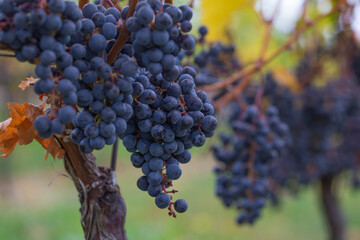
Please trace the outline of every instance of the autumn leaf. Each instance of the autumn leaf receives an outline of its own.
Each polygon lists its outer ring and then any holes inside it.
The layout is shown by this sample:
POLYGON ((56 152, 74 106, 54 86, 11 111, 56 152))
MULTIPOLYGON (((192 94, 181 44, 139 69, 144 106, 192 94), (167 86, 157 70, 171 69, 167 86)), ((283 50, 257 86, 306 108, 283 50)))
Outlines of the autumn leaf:
POLYGON ((8 107, 11 112, 10 112, 9 116, 11 117, 12 121, 10 125, 15 127, 17 129, 19 138, 19 144, 21 145, 25 145, 31 143, 34 138, 34 134, 35 130, 33 126, 33 121, 34 123, 35 118, 43 113, 43 108, 38 106, 27 103, 23 104, 13 103, 8 103, 8 107))
POLYGON ((0 132, 1 134, 5 132, 7 128, 10 124, 12 119, 10 118, 0 123, 0 132))
POLYGON ((21 81, 21 83, 17 86, 23 90, 25 90, 25 89, 39 80, 38 78, 29 77, 28 79, 27 77, 25 81, 21 81))
POLYGON ((24 145, 31 143, 35 138, 47 151, 47 155, 46 153, 45 160, 46 160, 49 152, 54 158, 61 158, 64 156, 64 152, 56 141, 54 137, 48 139, 44 139, 38 136, 33 126, 33 123, 36 117, 43 114, 44 110, 43 106, 38 106, 27 103, 23 104, 13 103, 8 103, 9 113, 10 118, 0 123, 0 152, 2 153, 1 157, 5 158, 14 150, 17 144, 24 145))
POLYGON ((47 151, 45 156, 45 160, 47 160, 49 152, 53 157, 54 159, 57 158, 61 159, 62 158, 64 157, 65 153, 64 151, 59 145, 56 141, 54 137, 53 137, 46 139, 39 137, 35 132, 35 138, 47 151))
POLYGON ((237 14, 239 10, 245 7, 252 7, 252 3, 246 0, 224 0, 220 1, 216 0, 208 0, 204 1, 201 1, 201 9, 204 9, 201 13, 201 22, 205 24, 209 27, 209 33, 206 38, 211 41, 217 41, 219 40, 228 41, 226 32, 229 28, 232 22, 232 17, 237 14))
POLYGON ((8 156, 15 148, 17 144, 19 141, 19 137, 17 133, 17 129, 11 126, 10 126, 12 118, 10 118, 0 123, 0 151, 2 154, 1 153, 0 157, 4 158, 8 156))

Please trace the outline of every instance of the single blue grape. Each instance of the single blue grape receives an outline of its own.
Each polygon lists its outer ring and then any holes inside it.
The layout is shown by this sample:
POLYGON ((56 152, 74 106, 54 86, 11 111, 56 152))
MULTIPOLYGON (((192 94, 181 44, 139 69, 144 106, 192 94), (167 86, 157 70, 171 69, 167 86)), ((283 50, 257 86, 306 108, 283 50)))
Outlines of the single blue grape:
POLYGON ((105 144, 105 141, 103 137, 99 136, 96 137, 91 139, 90 140, 90 146, 94 149, 99 150, 103 148, 104 148, 105 144))
POLYGON ((90 49, 96 53, 100 52, 106 49, 107 43, 106 39, 103 35, 99 34, 94 34, 90 37, 89 41, 89 45, 90 49))
POLYGON ((87 3, 87 5, 86 3, 82 9, 82 13, 85 18, 91 18, 94 14, 98 12, 98 11, 97 7, 93 4, 91 3, 87 3))
POLYGON ((34 122, 34 126, 37 131, 40 132, 44 133, 49 131, 51 128, 51 124, 49 118, 43 115, 41 115, 36 118, 34 122))
POLYGON ((78 100, 78 105, 82 107, 85 107, 90 106, 94 99, 91 91, 87 89, 83 89, 77 92, 78 100))
POLYGON ((111 136, 115 135, 115 133, 116 129, 114 124, 112 123, 108 123, 102 122, 100 125, 100 135, 104 137, 105 138, 111 137, 111 136))
POLYGON ((160 194, 156 196, 155 201, 156 205, 161 209, 167 208, 170 204, 171 200, 169 195, 166 193, 160 193, 160 194))
POLYGON ((162 169, 163 167, 163 161, 159 158, 154 158, 149 161, 149 166, 152 171, 158 171, 162 169))
POLYGON ((146 176, 144 176, 140 177, 137 181, 137 186, 140 190, 145 191, 147 191, 149 184, 146 176))
POLYGON ((153 197, 155 197, 161 193, 162 189, 161 185, 159 184, 157 185, 149 185, 148 188, 148 194, 153 197))
POLYGON ((98 136, 99 134, 99 128, 95 123, 91 123, 87 125, 86 126, 84 129, 84 135, 88 138, 94 138, 98 136))
POLYGON ((168 166, 166 170, 166 174, 168 178, 174 180, 179 179, 182 173, 182 171, 179 165, 173 164, 169 166, 168 166))
POLYGON ((137 153, 133 153, 131 156, 131 161, 134 167, 138 168, 142 167, 142 166, 145 161, 143 156, 141 155, 143 154, 137 153))
POLYGON ((116 118, 116 114, 114 110, 112 108, 108 107, 104 109, 101 113, 101 117, 104 122, 110 123, 114 122, 116 118))
POLYGON ((179 213, 184 213, 188 208, 188 203, 183 199, 179 199, 175 201, 174 206, 175 210, 179 213))
POLYGON ((77 128, 76 128, 71 132, 70 137, 71 141, 76 144, 80 144, 81 140, 85 138, 83 131, 81 129, 77 128))
POLYGON ((83 138, 80 142, 78 146, 79 150, 83 153, 90 153, 94 150, 93 149, 90 144, 90 140, 87 138, 83 138))
POLYGON ((59 111, 59 118, 62 123, 70 123, 75 119, 76 113, 75 109, 73 107, 69 106, 63 106, 59 111))

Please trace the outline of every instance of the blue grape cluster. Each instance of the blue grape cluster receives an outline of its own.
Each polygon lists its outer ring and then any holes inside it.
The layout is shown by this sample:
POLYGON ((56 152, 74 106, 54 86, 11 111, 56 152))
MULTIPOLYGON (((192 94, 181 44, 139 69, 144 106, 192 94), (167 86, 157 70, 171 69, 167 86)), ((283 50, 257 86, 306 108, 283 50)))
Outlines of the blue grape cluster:
POLYGON ((172 186, 172 181, 180 178, 182 171, 180 165, 187 163, 191 160, 190 148, 203 146, 207 137, 213 136, 217 123, 212 106, 205 92, 196 90, 195 80, 197 71, 191 67, 182 67, 179 60, 184 51, 192 51, 196 42, 195 38, 187 33, 191 31, 192 9, 186 5, 176 7, 170 4, 163 4, 158 0, 139 1, 133 16, 128 18, 129 6, 124 7, 121 11, 111 7, 106 9, 103 5, 88 3, 80 10, 72 1, 52 0, 42 3, 35 1, 3 0, 0 5, 0 10, 8 24, 0 32, 0 40, 16 52, 16 57, 21 61, 28 61, 36 65, 35 72, 40 80, 36 82, 34 89, 38 95, 48 97, 47 102, 52 107, 45 114, 36 118, 34 125, 39 137, 48 138, 56 134, 69 135, 71 141, 77 145, 82 153, 89 153, 115 143, 118 136, 121 138, 126 149, 132 153, 131 161, 134 166, 142 169, 144 176, 140 177, 137 184, 140 189, 148 192, 150 196, 155 197, 155 203, 160 208, 168 208, 172 216, 186 211, 188 207, 187 202, 181 199, 174 201, 169 194, 178 191, 167 189, 172 186), (132 36, 123 46, 113 64, 109 65, 107 61, 108 55, 119 35, 123 23, 132 36))
POLYGON ((66 124, 72 123, 76 127, 71 133, 70 137, 73 142, 79 145, 79 149, 84 153, 89 153, 96 149, 102 149, 105 144, 113 144, 116 140, 116 135, 123 133, 126 128, 126 121, 132 116, 132 80, 128 78, 137 73, 137 65, 131 59, 132 46, 126 44, 123 49, 125 53, 119 55, 119 59, 123 59, 122 69, 119 65, 111 66, 106 63, 107 55, 118 34, 117 25, 121 18, 120 13, 115 7, 106 9, 102 5, 86 4, 81 12, 73 1, 49 0, 45 8, 40 8, 36 1, 29 3, 19 3, 12 1, 4 1, 1 11, 8 14, 9 21, 15 21, 15 28, 11 25, 3 31, 1 41, 8 45, 15 50, 17 59, 21 61, 29 61, 36 64, 35 72, 39 79, 34 88, 36 94, 49 96, 48 103, 52 104, 52 108, 46 115, 38 117, 34 123, 38 135, 44 138, 49 138, 55 133, 60 134, 64 132, 66 124), (7 8, 7 3, 15 7, 11 12, 7 8), (19 42, 19 50, 13 43, 19 42), (12 34, 17 38, 13 42, 12 34), (79 113, 75 105, 81 108, 79 113), (23 35, 29 37, 22 39, 23 35))
POLYGON ((106 63, 107 56, 118 35, 117 27, 123 19, 119 10, 112 8, 105 9, 102 5, 96 5, 89 3, 82 8, 83 21, 83 27, 81 31, 72 37, 72 45, 70 49, 70 54, 76 59, 73 65, 80 73, 80 79, 78 79, 77 96, 77 105, 83 109, 76 116, 72 122, 75 128, 71 133, 70 138, 74 143, 78 144, 80 150, 84 153, 90 153, 94 150, 100 150, 106 145, 110 145, 114 144, 118 136, 124 133, 127 127, 127 122, 132 116, 133 110, 131 105, 133 101, 132 95, 133 91, 132 85, 134 81, 133 77, 138 73, 138 65, 130 59, 133 57, 133 49, 131 45, 127 44, 122 48, 121 52, 117 57, 117 61, 112 65, 106 63))
MULTIPOLYGON (((178 179, 182 173, 179 163, 184 164, 188 163, 191 159, 191 155, 188 149, 204 145, 206 138, 212 136, 217 125, 217 121, 213 115, 214 111, 212 105, 208 102, 206 93, 202 91, 195 91, 195 86, 194 82, 195 70, 190 67, 184 67, 181 71, 179 78, 175 81, 169 82, 161 76, 141 75, 136 78, 134 88, 134 101, 133 105, 134 113, 133 117, 128 123, 128 127, 123 136, 123 143, 127 150, 133 153, 131 157, 132 164, 137 168, 141 168, 144 175, 138 179, 138 187, 142 190, 148 192, 150 196, 156 197, 156 205, 160 208, 165 208, 171 206, 170 197, 167 193, 174 193, 174 191, 167 191, 166 188, 172 186, 172 181, 178 179), (158 198, 165 198, 169 200, 164 204, 160 204, 158 198)), ((175 211, 182 212, 177 209, 175 204, 175 211)))
MULTIPOLYGON (((24 62, 25 61, 36 64, 35 72, 39 79, 36 83, 34 89, 38 95, 55 93, 55 90, 59 77, 57 76, 60 72, 70 78, 78 78, 79 73, 71 67, 73 59, 66 49, 67 45, 71 42, 71 36, 82 29, 81 12, 73 1, 51 0, 47 2, 41 7, 38 1, 26 1, 4 0, 0 4, 1 19, 4 27, 0 30, 0 41, 5 44, 14 51, 17 60, 24 62)), ((48 111, 48 117, 42 115, 36 119, 35 127, 40 137, 47 138, 51 137, 55 133, 62 133, 65 129, 65 124, 70 123, 75 116, 76 112, 74 108, 68 106, 55 111, 48 111)), ((55 95, 53 94, 48 101, 57 102, 55 95)), ((76 98, 67 100, 72 104, 76 104, 76 98)), ((75 91, 75 86, 71 84, 71 89, 75 91)))
POLYGON ((129 18, 126 24, 127 29, 132 33, 131 37, 135 53, 135 57, 139 66, 146 68, 149 73, 155 76, 161 74, 168 82, 175 81, 179 75, 179 70, 176 64, 176 57, 182 50, 192 50, 195 46, 196 42, 194 36, 185 33, 191 32, 192 26, 190 21, 193 15, 192 9, 188 6, 184 5, 177 7, 170 4, 164 4, 162 11, 160 1, 152 0, 154 1, 143 1, 138 3, 133 17, 129 18))
POLYGON ((290 143, 289 132, 287 125, 280 120, 277 108, 273 106, 269 107, 263 117, 256 105, 250 105, 243 110, 237 105, 240 110, 234 112, 236 116, 232 116, 234 120, 230 123, 233 133, 221 135, 221 146, 213 146, 214 155, 220 165, 215 169, 217 176, 216 195, 220 197, 225 206, 240 209, 240 213, 237 219, 237 224, 248 223, 253 223, 257 218, 270 195, 271 190, 268 180, 271 164, 280 156, 284 155, 290 143))
POLYGON ((216 42, 212 43, 206 41, 206 35, 208 34, 208 30, 206 26, 201 26, 197 29, 199 34, 196 40, 201 47, 201 51, 187 50, 178 55, 178 61, 184 60, 185 64, 194 66, 198 73, 195 79, 196 86, 200 86, 209 85, 220 81, 219 76, 229 75, 234 72, 241 70, 242 67, 237 57, 234 45, 230 44, 226 45, 220 42, 216 42))
MULTIPOLYGON (((193 67, 181 67, 175 57, 183 50, 193 49, 195 45, 195 40, 193 36, 185 34, 191 30, 192 9, 185 5, 177 7, 164 3, 162 11, 160 1, 153 1, 147 0, 138 3, 133 17, 129 18, 126 23, 126 27, 131 33, 131 38, 135 58, 140 70, 133 80, 132 93, 134 100, 132 105, 133 116, 127 123, 127 128, 121 136, 124 145, 128 151, 132 152, 131 161, 134 166, 142 169, 144 176, 139 178, 137 184, 140 189, 147 192, 150 196, 155 197, 155 203, 160 208, 169 208, 169 215, 176 216, 175 211, 181 213, 186 211, 187 205, 186 200, 180 199, 173 202, 169 193, 175 193, 177 190, 166 190, 172 186, 172 181, 180 178, 182 171, 180 164, 185 164, 190 161, 191 155, 188 149, 204 145, 206 138, 212 136, 217 125, 217 121, 213 115, 214 110, 207 97, 206 92, 196 90, 194 79, 197 73, 193 67)), ((115 66, 124 66, 124 59, 120 58, 115 62, 115 66)))

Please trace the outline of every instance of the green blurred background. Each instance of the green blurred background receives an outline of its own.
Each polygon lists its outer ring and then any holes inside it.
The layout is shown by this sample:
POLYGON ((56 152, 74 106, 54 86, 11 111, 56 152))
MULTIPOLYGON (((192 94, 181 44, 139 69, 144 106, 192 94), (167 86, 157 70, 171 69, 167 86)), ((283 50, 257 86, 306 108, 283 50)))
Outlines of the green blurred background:
MULTIPOLYGON (((136 182, 142 171, 131 166, 129 155, 122 147, 119 152, 118 181, 127 206, 126 228, 129 239, 168 240, 210 240, 215 239, 279 240, 286 239, 296 240, 311 239, 318 240, 327 238, 326 227, 322 217, 321 205, 318 200, 318 186, 310 186, 294 197, 283 193, 280 206, 266 208, 258 222, 253 226, 236 226, 234 219, 237 213, 232 209, 228 211, 214 195, 215 179, 212 170, 215 164, 207 146, 199 150, 192 151, 193 157, 192 161, 183 167, 183 175, 175 184, 175 188, 179 190, 178 198, 185 198, 189 204, 189 210, 175 219, 167 216, 167 211, 158 209, 154 203, 154 199, 137 189, 136 182)), ((36 142, 26 146, 17 146, 16 150, 6 159, 0 159, 0 240, 75 240, 84 239, 80 221, 79 204, 76 191, 70 179, 64 176, 65 172, 61 160, 43 160, 45 150, 36 142)), ((0 121, 6 120, 8 112, 5 103, 9 101, 39 103, 30 89, 22 91, 16 86, 28 76, 33 76, 33 66, 19 63, 13 59, 0 59, 0 121)), ((360 193, 352 190, 346 176, 340 187, 340 203, 345 215, 348 239, 355 240, 360 239, 360 210, 359 206, 360 193)), ((242 34, 235 29, 243 29, 244 19, 249 18, 248 26, 253 26, 254 14, 247 12, 240 16, 233 13, 235 7, 231 7, 229 0, 220 1, 227 6, 221 14, 232 18, 232 28, 236 40, 242 34), (226 11, 233 11, 229 15, 226 11)), ((98 164, 108 166, 110 157, 110 147, 96 153, 98 164)), ((197 13, 217 8, 219 1, 205 0, 203 5, 197 5, 197 13)), ((210 26, 210 30, 222 25, 210 13, 203 18, 210 26), (215 19, 211 23, 209 19, 215 19)), ((237 9, 245 6, 241 4, 249 1, 231 0, 237 9)), ((248 33, 247 37, 239 40, 250 42, 248 33)), ((261 34, 255 34, 253 27, 253 40, 261 34)), ((195 13, 195 21, 199 21, 199 15, 195 13)), ((176 4, 184 2, 175 0, 176 4)), ((215 33, 211 38, 217 38, 215 33)))

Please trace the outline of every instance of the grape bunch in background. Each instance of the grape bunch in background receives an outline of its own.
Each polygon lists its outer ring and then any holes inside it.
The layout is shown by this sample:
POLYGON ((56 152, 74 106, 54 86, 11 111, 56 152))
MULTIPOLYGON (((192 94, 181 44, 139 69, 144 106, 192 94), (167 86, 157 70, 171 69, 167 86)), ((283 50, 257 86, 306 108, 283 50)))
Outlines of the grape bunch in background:
POLYGON ((277 107, 272 106, 267 109, 263 116, 256 105, 249 105, 243 110, 238 104, 234 103, 231 109, 237 109, 230 118, 231 134, 222 134, 220 138, 222 146, 213 146, 214 156, 220 164, 215 170, 217 177, 216 193, 221 199, 225 206, 240 209, 240 213, 237 219, 237 223, 253 223, 260 214, 260 212, 269 197, 271 192, 269 180, 269 172, 271 165, 275 159, 285 154, 290 143, 288 126, 279 119, 277 107))
POLYGON ((236 55, 236 50, 233 44, 226 44, 219 42, 208 42, 206 38, 208 31, 207 26, 200 26, 198 29, 199 36, 196 40, 201 50, 197 51, 191 50, 185 51, 181 54, 178 55, 179 60, 183 62, 186 65, 190 65, 194 67, 197 71, 197 75, 195 79, 196 86, 203 86, 212 84, 220 81, 220 77, 228 75, 230 73, 238 71, 242 69, 242 66, 236 55))
POLYGON ((155 0, 139 1, 132 16, 128 5, 120 11, 114 7, 106 8, 102 5, 87 3, 81 11, 74 2, 58 0, 38 1, 5 0, 0 3, 1 19, 0 41, 13 51, 19 61, 27 61, 36 65, 35 72, 39 80, 34 84, 34 91, 50 105, 46 114, 37 118, 34 123, 38 136, 48 138, 55 134, 69 136, 70 140, 77 145, 81 153, 89 153, 115 143, 119 136, 127 150, 132 153, 131 161, 134 166, 141 169, 144 175, 136 182, 140 189, 148 192, 150 196, 155 197, 155 203, 160 208, 169 208, 169 215, 176 216, 175 211, 182 213, 189 207, 184 199, 175 200, 168 194, 178 192, 167 188, 183 174, 180 165, 187 163, 191 160, 190 148, 203 146, 207 137, 212 137, 218 121, 213 116, 214 110, 205 92, 196 90, 196 72, 194 68, 181 66, 177 56, 194 49, 196 42, 195 38, 187 33, 191 31, 192 9, 186 5, 178 7, 155 0), (122 47, 114 62, 107 61, 120 34, 124 29, 130 32, 131 36, 122 47))
POLYGON ((348 79, 344 77, 340 80, 335 80, 327 84, 320 89, 310 85, 304 87, 302 94, 294 94, 287 87, 279 85, 270 74, 266 79, 265 98, 272 102, 278 107, 280 116, 289 126, 293 141, 289 153, 282 159, 277 159, 276 164, 272 172, 273 177, 276 181, 285 186, 291 181, 295 180, 298 184, 308 184, 317 180, 323 176, 337 174, 344 170, 351 169, 354 176, 355 184, 358 180, 358 140, 359 132, 358 125, 360 117, 360 100, 358 96, 359 87, 356 78, 350 78, 348 79))

